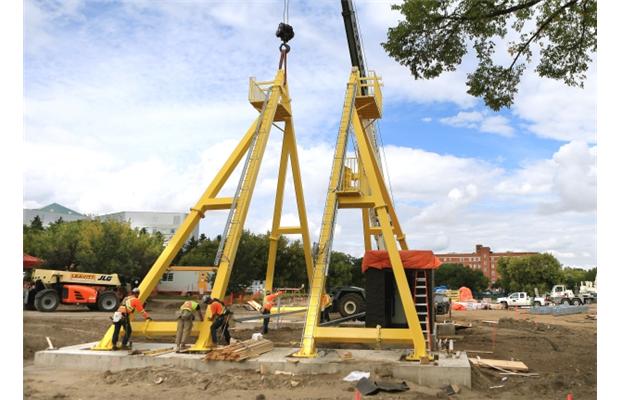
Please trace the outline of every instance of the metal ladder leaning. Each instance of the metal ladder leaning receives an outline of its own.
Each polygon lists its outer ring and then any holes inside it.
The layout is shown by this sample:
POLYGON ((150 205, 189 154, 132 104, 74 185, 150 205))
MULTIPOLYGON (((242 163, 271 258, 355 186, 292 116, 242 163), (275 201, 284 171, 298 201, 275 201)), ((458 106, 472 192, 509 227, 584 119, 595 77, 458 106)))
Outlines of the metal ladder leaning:
POLYGON ((338 206, 337 192, 341 186, 346 156, 346 148, 351 126, 351 122, 357 85, 349 82, 347 88, 333 162, 324 210, 312 280, 310 287, 310 296, 302 340, 302 346, 313 341, 314 331, 319 321, 320 305, 328 269, 338 206))
POLYGON ((431 332, 430 309, 428 287, 428 275, 426 270, 420 269, 416 269, 414 275, 414 301, 416 310, 420 323, 422 331, 425 336, 427 344, 427 349, 428 351, 432 350, 432 337, 431 332))
POLYGON ((260 154, 262 154, 262 149, 265 147, 268 136, 268 130, 266 134, 260 135, 264 117, 267 110, 272 91, 271 87, 267 93, 260 113, 259 122, 256 127, 251 143, 247 151, 246 157, 233 200, 217 251, 214 263, 215 267, 219 265, 226 245, 231 227, 239 222, 239 216, 237 212, 239 200, 248 201, 247 196, 242 197, 248 190, 247 177, 248 171, 256 167, 256 162, 260 162, 260 156, 255 155, 255 149, 259 149, 260 154))

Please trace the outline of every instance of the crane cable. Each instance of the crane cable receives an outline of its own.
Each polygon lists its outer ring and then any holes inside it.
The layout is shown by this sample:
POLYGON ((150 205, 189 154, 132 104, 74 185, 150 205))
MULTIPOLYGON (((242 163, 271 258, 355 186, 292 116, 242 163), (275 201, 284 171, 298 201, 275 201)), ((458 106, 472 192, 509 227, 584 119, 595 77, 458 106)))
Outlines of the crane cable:
POLYGON ((290 51, 290 47, 288 43, 294 36, 294 32, 292 26, 288 24, 289 16, 289 0, 283 0, 283 9, 282 22, 278 26, 276 33, 276 37, 280 38, 282 42, 279 47, 280 52, 279 69, 284 69, 284 85, 286 85, 287 77, 287 55, 290 51))
POLYGON ((287 24, 288 24, 289 14, 289 0, 283 0, 283 12, 282 21, 287 24))

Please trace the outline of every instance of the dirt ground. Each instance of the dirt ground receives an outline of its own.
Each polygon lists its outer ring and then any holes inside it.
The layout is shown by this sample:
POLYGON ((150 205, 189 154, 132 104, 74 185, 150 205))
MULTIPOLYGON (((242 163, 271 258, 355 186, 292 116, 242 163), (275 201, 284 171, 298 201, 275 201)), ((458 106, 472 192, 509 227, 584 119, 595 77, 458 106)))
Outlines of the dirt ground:
MULTIPOLYGON (((97 372, 34 366, 33 360, 35 351, 47 348, 47 335, 57 347, 95 341, 101 338, 109 324, 109 314, 63 306, 54 313, 24 312, 23 325, 23 373, 24 399, 100 399, 121 398, 131 394, 132 399, 152 399, 154 395, 187 399, 354 399, 354 384, 342 381, 343 376, 337 374, 305 376, 261 375, 258 371, 232 371, 217 376, 171 367, 146 368, 119 372, 97 372)), ((494 352, 492 354, 478 353, 481 358, 512 359, 523 361, 538 377, 511 376, 503 382, 498 371, 472 367, 472 390, 464 388, 450 399, 565 399, 568 393, 572 393, 575 399, 596 399, 597 370, 596 347, 596 320, 585 319, 585 314, 554 317, 528 314, 524 311, 500 310, 454 311, 452 317, 455 322, 473 327, 458 330, 455 339, 455 350, 467 350, 470 357, 478 355, 474 351, 494 352)), ((367 398, 388 399, 425 399, 450 398, 439 389, 419 386, 407 381, 410 390, 402 393, 381 393, 367 398)), ((268 337, 277 346, 291 347, 297 344, 301 336, 301 324, 284 323, 277 330, 273 320, 268 337)), ((154 319, 167 320, 172 319, 178 302, 152 301, 148 309, 154 319)), ((238 325, 231 332, 234 338, 247 339, 257 330, 257 324, 243 323, 238 325)), ((390 381, 390 377, 379 377, 370 365, 371 378, 390 381)), ((596 305, 592 305, 589 314, 596 314, 596 305)), ((240 309, 237 315, 251 314, 240 309)))

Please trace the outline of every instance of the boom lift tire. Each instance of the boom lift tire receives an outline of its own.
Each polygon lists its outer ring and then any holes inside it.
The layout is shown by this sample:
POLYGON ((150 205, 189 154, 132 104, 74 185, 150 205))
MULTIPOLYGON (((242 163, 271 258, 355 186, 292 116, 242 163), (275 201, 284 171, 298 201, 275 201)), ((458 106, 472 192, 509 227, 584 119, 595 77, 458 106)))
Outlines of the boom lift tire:
POLYGON ((339 310, 338 310, 342 317, 347 317, 351 315, 357 314, 365 311, 365 302, 361 295, 354 293, 348 293, 343 296, 338 302, 339 310))
POLYGON ((60 303, 60 299, 58 293, 53 289, 45 289, 36 294, 34 302, 36 310, 42 312, 53 312, 57 308, 60 303))
POLYGON ((110 291, 104 291, 99 294, 97 301, 97 309, 101 311, 112 312, 117 310, 119 306, 119 300, 117 296, 114 292, 110 291))
POLYGON ((561 304, 566 305, 570 305, 570 299, 566 298, 561 300, 561 304))
POLYGON ((571 303, 573 305, 582 305, 581 301, 579 300, 581 299, 575 298, 574 298, 571 303))

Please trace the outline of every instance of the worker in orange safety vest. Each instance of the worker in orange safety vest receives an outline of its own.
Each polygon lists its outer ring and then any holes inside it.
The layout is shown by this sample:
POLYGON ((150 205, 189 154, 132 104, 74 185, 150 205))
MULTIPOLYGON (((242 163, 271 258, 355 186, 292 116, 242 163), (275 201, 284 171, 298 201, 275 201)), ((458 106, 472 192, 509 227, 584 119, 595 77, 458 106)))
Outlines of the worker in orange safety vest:
POLYGON ((219 342, 218 337, 218 331, 221 327, 226 346, 230 344, 231 336, 228 330, 229 320, 233 314, 226 307, 223 302, 216 298, 212 298, 206 295, 203 298, 203 302, 209 305, 210 315, 208 319, 212 321, 211 330, 211 339, 216 346, 219 342))
POLYGON ((203 321, 203 315, 200 308, 200 304, 196 301, 192 300, 187 300, 180 307, 177 325, 176 344, 175 352, 180 352, 184 347, 188 337, 190 336, 193 324, 195 318, 195 314, 198 314, 200 321, 203 321))
POLYGON ((113 318, 114 330, 112 338, 112 350, 118 350, 117 344, 121 327, 124 329, 125 333, 122 340, 122 345, 121 349, 131 349, 128 345, 132 332, 130 317, 136 311, 140 312, 145 320, 152 320, 144 308, 143 304, 138 297, 140 293, 139 288, 133 288, 132 294, 123 299, 119 308, 114 314, 113 318))
MULTIPOLYGON (((275 293, 271 293, 268 289, 265 293, 265 296, 263 300, 263 305, 261 311, 263 315, 269 315, 273 306, 275 305, 275 302, 278 296, 282 295, 285 292, 279 291, 275 293)), ((268 327, 270 319, 269 317, 264 317, 263 322, 262 334, 268 334, 268 327)))
POLYGON ((329 312, 331 308, 332 302, 331 296, 329 294, 325 293, 324 293, 321 298, 321 315, 320 322, 323 322, 330 321, 329 312))

